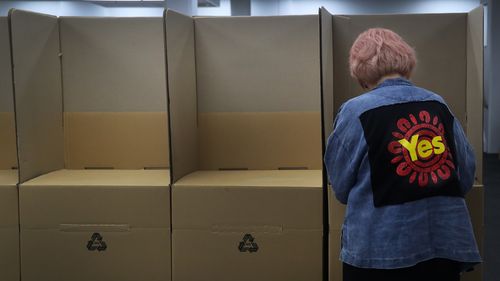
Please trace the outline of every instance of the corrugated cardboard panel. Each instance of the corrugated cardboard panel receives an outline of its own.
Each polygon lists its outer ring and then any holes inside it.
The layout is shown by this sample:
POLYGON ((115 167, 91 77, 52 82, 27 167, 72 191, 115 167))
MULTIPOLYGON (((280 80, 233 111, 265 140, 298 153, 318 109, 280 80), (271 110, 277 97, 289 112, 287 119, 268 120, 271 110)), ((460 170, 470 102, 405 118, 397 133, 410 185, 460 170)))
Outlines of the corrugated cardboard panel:
POLYGON ((61 76, 59 57, 59 30, 58 21, 56 17, 17 10, 11 10, 10 15, 13 52, 15 91, 16 101, 15 108, 17 125, 19 165, 21 182, 51 171, 63 168, 64 164, 63 139, 61 76))
POLYGON ((64 126, 66 169, 81 169, 91 167, 110 167, 120 169, 165 168, 169 166, 168 149, 168 124, 166 112, 65 112, 64 126))
POLYGON ((269 112, 292 111, 320 111, 320 100, 319 23, 318 16, 245 17, 195 18, 197 83, 199 112, 269 112))
POLYGON ((0 17, 0 156, 0 169, 10 169, 18 166, 17 163, 16 137, 15 132, 14 107, 13 99, 12 76, 12 72, 10 50, 10 43, 8 23, 8 17, 0 17))
POLYGON ((474 149, 476 158, 476 179, 482 184, 482 165, 483 143, 483 50, 483 26, 484 22, 483 17, 483 7, 481 6, 469 12, 467 22, 467 98, 466 96, 467 103, 466 107, 467 111, 467 135, 474 149))
POLYGON ((12 85, 12 70, 11 66, 10 45, 8 22, 8 17, 0 17, 0 83, 0 112, 14 112, 12 85))
POLYGON ((36 178, 20 185, 21 225, 23 229, 59 229, 62 224, 125 224, 133 228, 145 228, 170 227, 169 170, 59 170, 36 178))
POLYGON ((199 171, 186 176, 173 185, 173 207, 173 229, 201 229, 234 228, 240 226, 271 226, 280 229, 322 229, 322 181, 321 170, 297 171, 199 171))
POLYGON ((168 10, 165 19, 165 29, 167 57, 169 112, 170 131, 172 168, 172 182, 176 181, 185 175, 198 169, 198 143, 197 120, 196 76, 195 55, 194 28, 193 18, 168 10))
POLYGON ((342 262, 340 261, 341 241, 341 230, 337 229, 330 229, 329 240, 329 259, 330 263, 329 268, 329 281, 342 281, 342 262))
POLYGON ((449 105, 456 116, 465 127, 466 107, 465 103, 466 99, 466 34, 467 14, 410 14, 406 15, 382 15, 334 16, 333 34, 334 40, 334 75, 335 113, 343 102, 364 92, 354 79, 350 77, 348 66, 349 51, 352 44, 359 34, 370 27, 382 27, 391 29, 399 34, 416 50, 418 63, 411 80, 418 86, 434 91, 443 97, 449 105))
POLYGON ((19 229, 18 206, 18 196, 17 187, 18 175, 16 170, 0 170, 0 253, 0 280, 11 281, 19 281, 20 272, 19 263, 19 229))
POLYGON ((200 153, 199 158, 200 168, 206 170, 231 169, 237 168, 254 169, 258 170, 263 169, 296 168, 321 169, 322 165, 321 137, 321 116, 319 112, 217 112, 199 114, 199 149, 200 153))
POLYGON ((240 228, 239 230, 226 232, 216 232, 208 230, 173 230, 173 280, 206 281, 204 280, 232 281, 236 280, 241 281, 317 281, 321 280, 322 272, 321 252, 322 248, 322 230, 285 230, 281 232, 274 232, 256 231, 251 228, 240 228), (238 247, 246 235, 251 235, 258 248, 257 252, 241 252, 238 247))
POLYGON ((58 281, 109 281, 113 280, 128 281, 146 280, 151 281, 171 281, 171 263, 170 228, 130 228, 127 232, 113 231, 103 231, 97 228, 93 230, 83 230, 68 232, 56 229, 35 229, 23 230, 21 234, 22 244, 22 281, 39 281, 43 280, 58 281), (98 232, 107 246, 106 250, 88 250, 87 246, 95 232, 98 232))
MULTIPOLYGON (((0 112, 0 169, 11 169, 18 166, 17 163, 16 136, 15 133, 15 121, 14 112, 0 112)), ((1 96, 5 93, 0 93, 1 96)))
POLYGON ((61 40, 64 95, 64 112, 166 112, 166 84, 162 18, 128 18, 62 17, 60 21, 61 31, 61 40))
POLYGON ((323 123, 323 131, 324 143, 326 146, 326 142, 333 129, 334 108, 333 69, 333 16, 324 8, 320 8, 321 28, 321 66, 322 88, 322 101, 323 123))

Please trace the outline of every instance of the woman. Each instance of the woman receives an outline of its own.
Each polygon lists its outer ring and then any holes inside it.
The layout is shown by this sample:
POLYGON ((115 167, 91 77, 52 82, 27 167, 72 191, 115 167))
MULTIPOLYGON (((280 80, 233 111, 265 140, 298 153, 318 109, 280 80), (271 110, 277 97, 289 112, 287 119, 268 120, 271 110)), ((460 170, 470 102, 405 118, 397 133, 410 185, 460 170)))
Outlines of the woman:
POLYGON ((478 251, 464 197, 472 187, 475 170, 474 154, 458 121, 450 111, 444 100, 437 94, 415 86, 409 80, 416 63, 415 51, 398 35, 388 29, 374 28, 361 33, 351 48, 349 61, 351 74, 367 92, 346 102, 342 105, 336 118, 334 129, 328 141, 325 162, 336 198, 347 207, 342 233, 342 245, 341 256, 344 280, 396 280, 400 281, 417 280, 459 280, 461 271, 467 270, 481 261, 478 251))

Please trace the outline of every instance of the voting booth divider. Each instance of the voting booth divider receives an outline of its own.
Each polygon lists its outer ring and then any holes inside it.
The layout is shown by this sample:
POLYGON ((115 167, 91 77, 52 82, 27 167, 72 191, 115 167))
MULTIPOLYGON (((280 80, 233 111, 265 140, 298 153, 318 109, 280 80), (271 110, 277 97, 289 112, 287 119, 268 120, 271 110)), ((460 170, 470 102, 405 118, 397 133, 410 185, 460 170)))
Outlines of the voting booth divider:
MULTIPOLYGON (((346 100, 363 93, 363 89, 349 75, 348 66, 349 50, 357 36, 366 29, 373 27, 389 28, 399 34, 416 50, 418 63, 411 79, 415 85, 428 89, 442 96, 463 127, 474 150, 476 158, 476 183, 466 198, 474 228, 476 238, 481 249, 484 235, 482 170, 483 94, 483 10, 482 6, 465 13, 441 14, 413 14, 333 16, 333 92, 335 113, 346 100)), ((340 250, 342 225, 345 209, 331 194, 329 198, 330 202, 330 280, 341 280, 341 264, 338 259, 340 250)), ((473 272, 463 274, 462 280, 482 280, 482 269, 479 265, 473 272)))
POLYGON ((22 280, 143 280, 146 273, 148 280, 170 280, 171 251, 170 246, 170 189, 167 106, 164 49, 163 22, 161 18, 114 18, 56 17, 13 9, 9 14, 11 30, 16 118, 20 181, 19 186, 22 280))
POLYGON ((171 140, 172 186, 172 280, 322 280, 323 270, 323 193, 326 189, 322 160, 325 135, 324 120, 333 120, 333 97, 326 97, 322 91, 321 64, 320 15, 255 17, 190 17, 171 11, 166 11, 166 39, 171 140))
MULTIPOLYGON (((12 9, 8 17, 0 20, 0 61, 0 280, 8 280, 55 280, 142 280, 146 273, 149 280, 322 280, 340 281, 342 268, 339 258, 344 207, 334 198, 322 162, 326 141, 333 128, 334 114, 343 102, 364 92, 348 73, 348 51, 357 35, 369 27, 387 27, 399 33, 417 51, 418 63, 411 81, 443 96, 464 128, 476 154, 477 165, 476 184, 466 198, 477 239, 481 248, 484 234, 482 168, 483 8, 456 14, 369 15, 344 16, 331 14, 323 7, 317 15, 253 17, 191 17, 169 10, 160 18, 58 17, 12 9)), ((480 265, 475 271, 463 274, 463 280, 480 280, 482 273, 480 265)))
POLYGON ((18 171, 14 114, 13 92, 11 75, 12 73, 8 21, 8 17, 0 17, 0 280, 11 281, 19 281, 19 237, 18 196, 17 186, 18 180, 18 171))

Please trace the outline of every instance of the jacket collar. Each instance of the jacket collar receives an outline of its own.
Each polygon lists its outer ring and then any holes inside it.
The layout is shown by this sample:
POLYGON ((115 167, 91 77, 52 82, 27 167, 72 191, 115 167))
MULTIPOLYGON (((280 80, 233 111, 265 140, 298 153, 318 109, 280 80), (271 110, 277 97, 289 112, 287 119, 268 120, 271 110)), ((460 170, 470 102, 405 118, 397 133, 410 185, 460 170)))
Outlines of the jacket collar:
POLYGON ((413 86, 413 84, 408 80, 404 78, 400 77, 398 78, 392 78, 384 80, 383 82, 376 86, 373 90, 384 87, 391 86, 413 86))

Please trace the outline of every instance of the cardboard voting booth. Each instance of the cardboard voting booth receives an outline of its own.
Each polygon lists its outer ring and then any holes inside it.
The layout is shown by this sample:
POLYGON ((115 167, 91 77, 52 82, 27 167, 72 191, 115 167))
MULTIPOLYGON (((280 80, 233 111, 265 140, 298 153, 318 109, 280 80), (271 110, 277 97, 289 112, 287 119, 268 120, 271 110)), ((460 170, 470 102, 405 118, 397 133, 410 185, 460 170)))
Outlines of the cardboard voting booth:
POLYGON ((19 281, 19 228, 18 205, 18 193, 17 188, 18 178, 15 128, 13 95, 12 80, 12 72, 10 50, 10 44, 8 24, 8 18, 4 17, 0 17, 0 280, 13 281, 19 281))
MULTIPOLYGON (((399 34, 416 50, 418 62, 412 80, 416 85, 436 92, 444 98, 464 128, 476 154, 476 185, 466 197, 478 243, 482 247, 483 235, 483 224, 482 146, 483 54, 483 8, 479 7, 467 13, 444 14, 366 15, 346 16, 336 15, 332 17, 333 25, 333 85, 334 107, 336 113, 343 102, 362 93, 363 89, 349 76, 348 65, 349 50, 357 36, 363 31, 372 27, 380 27, 389 28, 399 34)), ((340 238, 344 212, 344 207, 330 195, 330 280, 341 280, 341 264, 338 259, 340 248, 340 238)), ((482 271, 480 266, 473 272, 464 274, 463 280, 481 280, 482 271)))
POLYGON ((170 188, 167 109, 163 25, 162 18, 108 18, 56 17, 11 9, 10 16, 13 51, 14 72, 20 179, 21 260, 23 280, 143 280, 170 280, 170 188))
POLYGON ((166 36, 172 170, 172 236, 173 280, 321 280, 323 272, 322 258, 323 252, 323 193, 325 184, 322 163, 324 135, 322 120, 332 120, 333 97, 322 96, 320 36, 320 19, 318 15, 265 17, 225 17, 193 18, 171 11, 166 12, 166 36))

